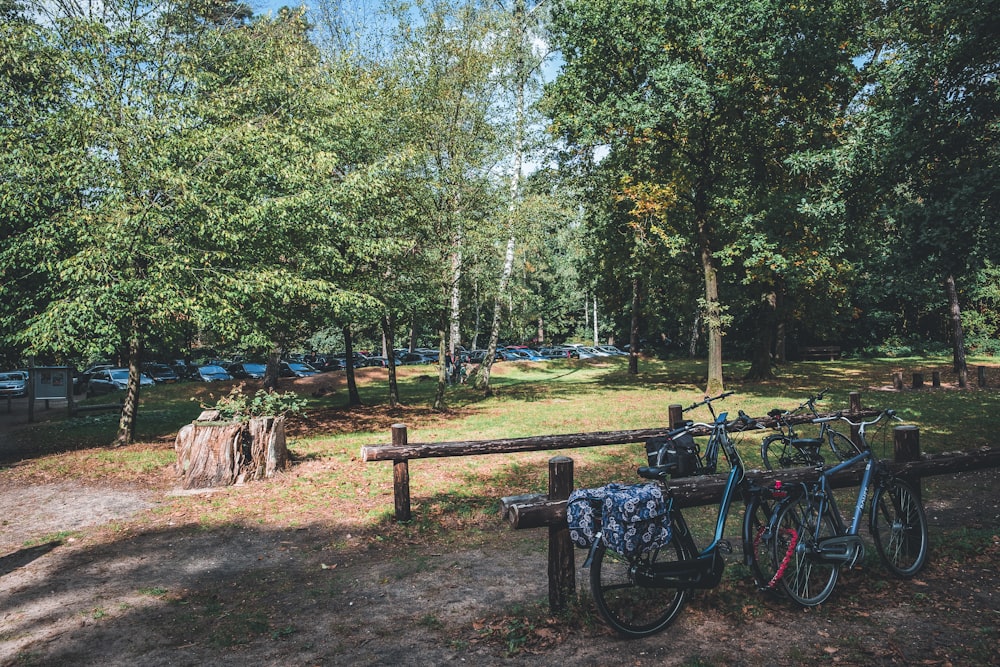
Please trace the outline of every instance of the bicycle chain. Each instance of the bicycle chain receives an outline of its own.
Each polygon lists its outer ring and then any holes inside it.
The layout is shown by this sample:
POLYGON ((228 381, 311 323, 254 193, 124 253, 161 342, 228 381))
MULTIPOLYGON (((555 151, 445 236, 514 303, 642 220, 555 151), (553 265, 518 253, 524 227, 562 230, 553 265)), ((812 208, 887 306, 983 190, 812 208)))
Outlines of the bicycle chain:
MULTIPOLYGON (((781 579, 790 561, 798 540, 798 534, 796 530, 789 528, 782 531, 791 535, 789 546, 783 559, 776 572, 770 581, 764 588, 767 590, 773 589, 781 579)), ((760 540, 767 527, 761 527, 754 542, 754 552, 756 553, 760 540)))

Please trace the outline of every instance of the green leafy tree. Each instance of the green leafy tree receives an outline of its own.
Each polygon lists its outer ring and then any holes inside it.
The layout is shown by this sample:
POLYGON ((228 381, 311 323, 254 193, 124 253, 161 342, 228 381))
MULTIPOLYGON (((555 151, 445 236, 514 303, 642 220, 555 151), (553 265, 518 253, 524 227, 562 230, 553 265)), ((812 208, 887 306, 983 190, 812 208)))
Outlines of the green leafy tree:
MULTIPOLYGON (((689 3, 634 0, 626 3, 560 1, 554 11, 554 36, 566 62, 562 73, 547 92, 555 128, 567 141, 584 146, 603 146, 630 166, 618 192, 651 193, 671 199, 636 198, 637 211, 656 210, 663 236, 672 248, 683 245, 698 258, 703 283, 702 314, 708 330, 708 392, 722 389, 722 339, 728 315, 719 295, 726 267, 748 252, 745 222, 775 203, 775 191, 787 190, 785 157, 809 145, 809 138, 829 131, 828 108, 843 103, 842 83, 852 56, 840 39, 852 20, 841 4, 832 2, 802 6, 772 1, 689 3)), ((730 273, 730 285, 743 278, 742 270, 730 273)))
POLYGON ((964 386, 967 373, 961 303, 964 283, 970 289, 979 273, 998 258, 1000 247, 993 232, 1000 202, 998 179, 998 132, 1000 128, 1000 85, 997 78, 997 64, 1000 60, 1000 2, 949 1, 887 6, 872 20, 875 50, 868 68, 873 84, 865 101, 862 135, 878 147, 880 192, 887 204, 876 212, 893 235, 887 258, 907 285, 905 298, 920 307, 921 288, 932 284, 943 295, 950 326, 955 371, 964 386))

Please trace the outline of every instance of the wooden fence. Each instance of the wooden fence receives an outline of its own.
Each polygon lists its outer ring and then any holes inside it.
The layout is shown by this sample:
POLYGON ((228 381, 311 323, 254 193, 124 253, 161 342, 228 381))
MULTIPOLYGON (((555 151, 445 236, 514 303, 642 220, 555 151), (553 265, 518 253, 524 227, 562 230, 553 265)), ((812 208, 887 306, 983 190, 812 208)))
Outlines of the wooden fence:
MULTIPOLYGON (((518 438, 430 443, 409 443, 406 424, 396 424, 391 427, 391 444, 362 446, 361 457, 363 462, 393 461, 395 518, 400 522, 412 519, 409 482, 409 461, 413 459, 510 453, 532 451, 546 451, 644 442, 648 439, 664 435, 683 419, 681 405, 671 405, 668 409, 668 425, 660 428, 606 432, 535 436, 518 438)), ((859 392, 851 392, 849 411, 855 418, 875 416, 879 411, 862 409, 859 392)), ((813 415, 794 415, 787 420, 794 424, 810 423, 813 415)), ((756 418, 761 425, 774 428, 777 424, 776 419, 768 417, 756 418)), ((705 428, 692 431, 695 436, 706 436, 710 433, 705 428)))
MULTIPOLYGON (((432 443, 408 443, 406 425, 392 425, 392 444, 364 446, 360 452, 364 462, 393 461, 395 516, 398 521, 411 519, 409 472, 409 459, 555 450, 644 442, 650 438, 664 435, 683 419, 681 405, 670 405, 669 425, 663 428, 487 440, 432 443)), ((566 500, 573 489, 573 460, 565 455, 550 459, 548 494, 530 494, 506 497, 501 500, 501 513, 513 529, 548 528, 548 580, 550 608, 555 611, 565 608, 575 591, 574 547, 570 539, 566 518, 566 500)), ((916 481, 917 491, 922 477, 1000 466, 1000 449, 987 447, 978 450, 931 455, 920 455, 918 430, 912 426, 899 426, 894 429, 894 459, 890 466, 895 473, 916 481)), ((678 507, 692 507, 719 503, 726 481, 726 474, 670 480, 667 485, 678 507)), ((797 468, 774 471, 747 470, 747 476, 761 484, 770 484, 779 477, 786 484, 816 480, 816 468, 797 468)), ((830 480, 835 488, 859 484, 861 470, 846 470, 830 480)), ((850 413, 854 419, 875 416, 879 411, 861 408, 859 393, 850 394, 850 413)), ((810 423, 813 415, 797 415, 788 420, 795 424, 810 423)), ((756 420, 767 427, 776 427, 776 420, 768 418, 756 420)), ((708 435, 707 431, 695 431, 695 435, 708 435)))

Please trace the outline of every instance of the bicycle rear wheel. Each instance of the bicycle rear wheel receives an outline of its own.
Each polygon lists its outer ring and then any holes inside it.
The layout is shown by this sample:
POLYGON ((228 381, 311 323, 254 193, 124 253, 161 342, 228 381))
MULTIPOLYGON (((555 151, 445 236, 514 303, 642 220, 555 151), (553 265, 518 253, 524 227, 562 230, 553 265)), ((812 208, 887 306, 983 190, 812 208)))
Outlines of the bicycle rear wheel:
POLYGON ((836 525, 828 509, 821 516, 818 511, 818 504, 806 496, 791 502, 780 510, 776 524, 775 538, 772 542, 774 550, 772 557, 775 563, 785 563, 785 569, 779 581, 784 592, 796 602, 805 607, 817 606, 823 602, 832 594, 839 576, 839 564, 825 560, 819 555, 818 542, 824 538, 836 535, 836 525))
POLYGON ((870 516, 870 531, 879 556, 889 571, 901 578, 910 578, 919 572, 925 564, 928 550, 928 529, 925 511, 912 488, 903 480, 893 479, 877 488, 873 498, 870 516))
POLYGON ((762 590, 774 588, 770 584, 777 569, 773 559, 773 547, 769 524, 774 504, 770 501, 764 500, 758 495, 754 495, 746 505, 743 531, 745 563, 749 568, 758 588, 762 590))
POLYGON ((785 468, 805 466, 810 466, 824 463, 818 452, 804 451, 795 445, 793 440, 782 434, 775 434, 764 439, 761 445, 761 457, 765 470, 771 470, 778 468, 785 468))
POLYGON ((629 638, 638 638, 653 634, 666 628, 678 615, 690 589, 674 588, 653 588, 637 585, 634 574, 636 568, 647 567, 656 563, 684 560, 692 558, 683 547, 680 539, 675 538, 665 546, 640 558, 628 558, 607 549, 603 542, 597 546, 590 570, 591 591, 601 617, 618 633, 629 638))
POLYGON ((830 430, 828 434, 828 442, 835 455, 841 462, 848 460, 861 453, 861 450, 853 440, 838 432, 830 430))

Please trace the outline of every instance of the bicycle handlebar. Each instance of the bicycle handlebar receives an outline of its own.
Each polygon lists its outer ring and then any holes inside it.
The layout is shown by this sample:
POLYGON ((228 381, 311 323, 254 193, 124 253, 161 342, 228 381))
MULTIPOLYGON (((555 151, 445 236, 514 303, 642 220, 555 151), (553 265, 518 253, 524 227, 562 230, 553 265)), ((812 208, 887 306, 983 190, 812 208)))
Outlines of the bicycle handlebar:
POLYGON ((736 391, 729 391, 721 393, 717 396, 713 397, 706 396, 702 401, 694 403, 681 411, 685 412, 695 408, 703 405, 707 405, 714 401, 733 395, 736 391))
POLYGON ((841 412, 825 417, 819 417, 812 420, 813 423, 823 423, 833 421, 840 419, 855 427, 863 427, 877 423, 884 417, 900 421, 904 421, 896 415, 896 411, 892 409, 883 409, 876 417, 870 421, 861 420, 860 422, 853 422, 841 412))

